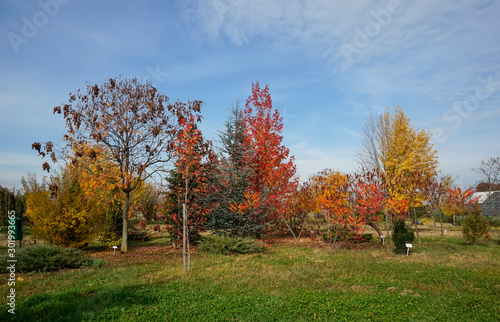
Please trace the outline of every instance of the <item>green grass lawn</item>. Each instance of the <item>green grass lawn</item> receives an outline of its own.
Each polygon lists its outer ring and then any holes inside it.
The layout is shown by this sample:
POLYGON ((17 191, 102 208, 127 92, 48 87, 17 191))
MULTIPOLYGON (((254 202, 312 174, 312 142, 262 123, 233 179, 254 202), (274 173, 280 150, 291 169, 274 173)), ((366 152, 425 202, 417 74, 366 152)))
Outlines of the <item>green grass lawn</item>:
MULTIPOLYGON (((182 254, 165 243, 164 239, 153 239, 145 245, 132 246, 129 254, 112 255, 112 251, 100 252, 92 251, 93 256, 106 259, 107 264, 100 268, 88 268, 36 274, 19 274, 16 283, 16 318, 20 321, 153 321, 174 320, 197 321, 302 321, 319 320, 340 321, 344 320, 381 321, 500 321, 500 231, 494 231, 492 240, 468 248, 459 237, 423 237, 421 246, 415 243, 410 255, 394 255, 391 248, 381 247, 376 241, 351 249, 335 250, 320 244, 309 243, 295 244, 276 240, 271 250, 264 254, 227 256, 196 253, 192 255, 192 270, 187 274, 182 274, 182 254)), ((7 313, 6 297, 3 295, 0 321, 8 321, 13 316, 7 313)), ((3 294, 7 294, 7 274, 0 275, 3 294)))

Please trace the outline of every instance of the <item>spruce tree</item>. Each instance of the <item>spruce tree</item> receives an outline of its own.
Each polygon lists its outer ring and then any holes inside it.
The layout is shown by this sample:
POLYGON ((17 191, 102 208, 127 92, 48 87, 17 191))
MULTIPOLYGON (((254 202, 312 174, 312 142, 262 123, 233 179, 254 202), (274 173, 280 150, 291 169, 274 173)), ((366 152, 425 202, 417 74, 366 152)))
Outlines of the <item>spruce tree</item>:
POLYGON ((240 214, 236 213, 231 210, 230 204, 239 204, 245 201, 244 193, 249 188, 249 179, 253 173, 251 165, 249 162, 252 151, 252 147, 248 145, 246 128, 242 113, 238 101, 232 106, 230 115, 224 125, 226 129, 219 133, 219 157, 220 163, 219 168, 212 174, 213 185, 216 186, 215 192, 213 197, 218 205, 217 209, 211 212, 206 224, 207 228, 220 235, 240 236, 255 233, 259 233, 263 228, 260 222, 258 213, 251 213, 240 214))

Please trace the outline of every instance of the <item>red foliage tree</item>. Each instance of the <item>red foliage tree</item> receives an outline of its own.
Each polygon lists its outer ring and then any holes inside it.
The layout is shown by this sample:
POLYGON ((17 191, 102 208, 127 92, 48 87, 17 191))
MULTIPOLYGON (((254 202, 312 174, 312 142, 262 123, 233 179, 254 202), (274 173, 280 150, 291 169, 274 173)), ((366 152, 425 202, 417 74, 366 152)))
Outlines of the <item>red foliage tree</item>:
POLYGON ((367 184, 363 182, 358 182, 356 189, 356 198, 355 203, 353 207, 356 212, 363 216, 369 226, 375 229, 380 236, 383 234, 377 224, 379 217, 377 213, 383 209, 384 205, 384 195, 381 189, 381 185, 377 185, 373 183, 367 184))
POLYGON ((473 198, 472 197, 475 192, 476 191, 472 189, 468 189, 464 191, 457 187, 457 188, 453 190, 448 188, 449 196, 448 202, 446 206, 444 206, 452 209, 447 209, 455 215, 465 215, 473 210, 477 210, 478 206, 477 202, 479 199, 479 197, 473 198))
POLYGON ((281 133, 283 129, 283 120, 277 109, 273 110, 271 96, 267 85, 262 90, 258 82, 252 85, 252 93, 247 99, 244 112, 244 118, 248 135, 247 139, 254 152, 248 161, 255 173, 249 178, 251 190, 258 193, 262 199, 262 211, 267 214, 263 220, 267 223, 278 222, 277 220, 284 211, 284 201, 296 187, 299 182, 294 177, 296 170, 293 156, 289 156, 289 149, 282 145, 283 137, 281 133))
POLYGON ((210 142, 204 142, 201 131, 197 127, 193 114, 189 118, 181 120, 181 128, 178 136, 176 140, 175 151, 175 156, 177 157, 176 168, 181 174, 182 183, 178 188, 178 195, 182 197, 181 201, 182 207, 182 226, 183 262, 183 272, 186 272, 186 252, 188 257, 188 271, 190 268, 190 260, 189 231, 195 231, 198 233, 204 229, 204 223, 206 215, 209 210, 203 202, 203 196, 207 194, 206 169, 213 160, 213 155, 210 142))
POLYGON ((319 199, 320 206, 326 213, 330 226, 329 230, 324 238, 327 238, 329 242, 342 244, 352 238, 356 240, 361 238, 361 235, 364 230, 363 226, 365 225, 366 221, 364 216, 358 216, 352 213, 350 205, 346 202, 348 197, 340 198, 328 198, 324 196, 320 196, 319 199))
POLYGON ((388 199, 386 203, 386 208, 389 213, 390 213, 393 222, 397 220, 404 220, 407 218, 409 206, 409 202, 405 199, 401 200, 388 199))

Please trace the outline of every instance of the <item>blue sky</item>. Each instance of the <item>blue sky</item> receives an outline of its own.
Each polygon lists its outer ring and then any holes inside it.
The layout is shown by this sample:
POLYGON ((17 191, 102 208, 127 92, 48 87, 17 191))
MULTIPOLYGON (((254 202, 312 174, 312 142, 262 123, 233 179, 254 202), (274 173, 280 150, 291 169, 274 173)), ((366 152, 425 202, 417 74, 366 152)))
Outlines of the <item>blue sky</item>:
POLYGON ((67 102, 69 92, 85 88, 86 82, 100 83, 119 75, 150 81, 173 100, 201 100, 205 102, 202 130, 209 139, 216 139, 228 114, 228 108, 238 99, 244 104, 254 81, 269 85, 274 105, 284 116, 284 143, 295 157, 298 173, 302 179, 325 168, 349 172, 355 170, 354 153, 361 143, 362 127, 370 113, 380 113, 399 104, 418 128, 427 128, 434 133, 442 171, 458 178, 457 183, 465 186, 474 184, 479 178, 471 169, 490 156, 500 156, 500 2, 481 0, 448 0, 429 2, 405 0, 375 1, 265 0, 109 1, 46 0, 36 1, 0 1, 0 186, 20 187, 20 178, 30 172, 42 174, 41 161, 30 148, 34 141, 58 140, 66 132, 62 118, 52 114, 52 107, 67 102))

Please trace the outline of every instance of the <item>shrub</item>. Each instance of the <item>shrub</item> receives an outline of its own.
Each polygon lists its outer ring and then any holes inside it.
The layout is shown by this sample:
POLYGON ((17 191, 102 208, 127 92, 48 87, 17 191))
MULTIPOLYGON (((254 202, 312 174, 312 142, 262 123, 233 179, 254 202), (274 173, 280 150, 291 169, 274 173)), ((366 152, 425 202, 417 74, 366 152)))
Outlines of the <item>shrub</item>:
POLYGON ((143 219, 145 220, 140 221, 137 226, 139 228, 143 230, 145 230, 149 222, 147 219, 143 219))
POLYGON ((490 227, 500 227, 500 216, 488 216, 487 218, 489 222, 490 227))
POLYGON ((110 248, 115 245, 120 245, 122 242, 123 220, 122 219, 122 203, 115 201, 113 203, 109 204, 106 213, 105 224, 104 229, 100 237, 101 243, 108 248, 110 248))
POLYGON ((129 234, 128 239, 134 241, 147 241, 151 238, 150 237, 147 231, 133 227, 129 230, 129 234))
MULTIPOLYGON (((44 272, 55 271, 63 269, 69 269, 85 267, 100 267, 104 263, 102 259, 91 259, 84 251, 72 248, 64 248, 53 245, 36 245, 22 248, 16 251, 16 257, 17 261, 16 268, 21 272, 44 272)), ((1 259, 2 265, 1 267, 4 271, 8 265, 6 263, 7 257, 1 259)))
POLYGON ((361 235, 361 239, 357 240, 360 242, 369 242, 373 240, 373 235, 369 233, 366 233, 361 235))
POLYGON ((43 181, 39 183, 34 176, 22 180, 23 186, 26 193, 26 217, 33 226, 33 234, 38 238, 59 246, 80 248, 94 241, 101 233, 105 223, 104 210, 104 203, 100 201, 104 193, 101 188, 90 191, 83 183, 83 179, 76 169, 69 168, 61 168, 60 174, 52 176, 50 183, 43 181))
POLYGON ((462 223, 462 227, 463 237, 465 241, 474 244, 481 238, 485 238, 488 235, 490 228, 488 220, 482 216, 482 215, 479 211, 475 211, 470 214, 466 217, 462 223))
POLYGON ((121 245, 122 241, 122 238, 120 238, 116 237, 112 239, 101 239, 101 244, 105 247, 109 249, 110 249, 114 246, 116 246, 121 245))
POLYGON ((397 220, 394 225, 393 235, 393 239, 395 247, 394 251, 398 254, 402 254, 406 253, 406 243, 410 243, 414 241, 415 237, 414 232, 407 229, 403 220, 397 220))
POLYGON ((233 253, 243 254, 254 253, 260 253, 265 252, 268 246, 263 243, 262 242, 252 238, 235 237, 212 235, 211 236, 203 237, 199 245, 199 249, 202 251, 217 254, 222 254, 227 255, 233 253))

